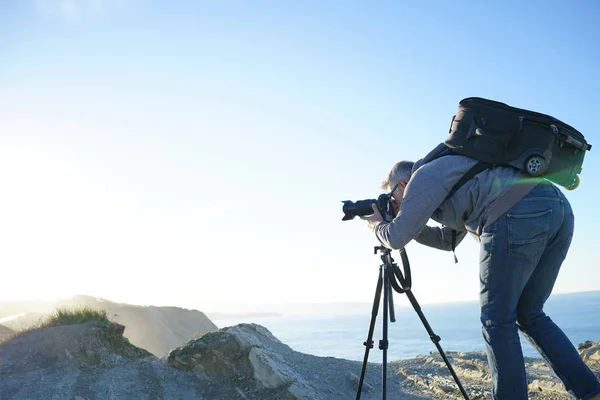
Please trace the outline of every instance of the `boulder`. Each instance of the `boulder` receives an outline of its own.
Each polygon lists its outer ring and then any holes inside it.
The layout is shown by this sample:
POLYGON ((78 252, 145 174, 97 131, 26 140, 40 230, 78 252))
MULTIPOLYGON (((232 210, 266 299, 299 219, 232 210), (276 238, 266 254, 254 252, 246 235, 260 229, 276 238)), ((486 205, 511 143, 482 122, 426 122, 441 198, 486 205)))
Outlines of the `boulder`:
POLYGON ((582 343, 578 347, 579 353, 583 360, 588 363, 600 363, 600 342, 587 341, 582 343))
POLYGON ((264 327, 254 324, 241 324, 235 326, 207 333, 181 347, 170 352, 167 358, 167 364, 174 368, 195 372, 203 378, 247 382, 259 389, 285 390, 291 397, 299 400, 322 399, 304 376, 296 370, 274 346, 285 346, 264 327))

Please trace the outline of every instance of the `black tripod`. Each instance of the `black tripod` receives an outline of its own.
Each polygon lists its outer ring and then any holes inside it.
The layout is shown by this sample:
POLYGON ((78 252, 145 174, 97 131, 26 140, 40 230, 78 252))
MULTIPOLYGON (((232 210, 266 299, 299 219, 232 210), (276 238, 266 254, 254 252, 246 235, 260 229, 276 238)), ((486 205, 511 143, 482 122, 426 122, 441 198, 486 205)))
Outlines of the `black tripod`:
POLYGON ((375 255, 380 250, 383 263, 380 267, 367 341, 363 343, 366 347, 356 399, 359 400, 362 390, 369 352, 373 345, 373 333, 380 302, 382 288, 383 286, 383 338, 379 343, 379 349, 383 351, 382 370, 382 398, 385 400, 387 395, 387 360, 388 338, 388 310, 391 323, 396 321, 391 287, 399 293, 405 293, 425 327, 432 341, 437 348, 465 399, 469 400, 468 396, 439 343, 441 338, 433 332, 411 290, 411 278, 409 261, 404 249, 400 250, 404 273, 404 275, 391 256, 391 250, 383 246, 378 246, 374 248, 375 255), (400 283, 395 280, 395 276, 400 283))

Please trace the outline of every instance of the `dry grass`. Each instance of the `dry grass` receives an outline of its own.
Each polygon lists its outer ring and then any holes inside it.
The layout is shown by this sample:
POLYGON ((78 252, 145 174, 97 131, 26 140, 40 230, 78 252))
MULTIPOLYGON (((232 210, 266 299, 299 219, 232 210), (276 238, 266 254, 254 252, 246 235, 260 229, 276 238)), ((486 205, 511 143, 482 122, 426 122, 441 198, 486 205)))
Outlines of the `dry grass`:
POLYGON ((48 315, 47 315, 32 323, 25 328, 16 330, 11 335, 7 335, 2 339, 5 341, 17 335, 44 328, 68 325, 91 323, 102 326, 106 326, 111 322, 107 316, 106 311, 102 310, 93 309, 87 306, 84 307, 71 309, 67 308, 58 308, 48 315))
POLYGON ((39 328, 87 323, 93 322, 102 324, 106 324, 110 323, 105 310, 97 310, 86 306, 78 309, 73 309, 59 308, 40 322, 39 328))

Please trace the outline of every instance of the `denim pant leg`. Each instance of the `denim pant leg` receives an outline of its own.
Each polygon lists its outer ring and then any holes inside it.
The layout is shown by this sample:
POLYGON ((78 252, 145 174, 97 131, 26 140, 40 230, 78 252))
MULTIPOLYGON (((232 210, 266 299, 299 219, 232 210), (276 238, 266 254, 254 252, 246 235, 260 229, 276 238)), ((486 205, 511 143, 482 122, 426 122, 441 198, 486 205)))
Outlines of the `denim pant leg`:
POLYGON ((572 210, 566 198, 560 193, 562 210, 562 223, 555 235, 548 244, 539 262, 524 289, 517 308, 517 318, 519 329, 532 345, 541 355, 549 366, 563 383, 570 397, 578 399, 589 399, 600 392, 600 383, 580 357, 575 347, 563 332, 543 311, 544 304, 550 295, 561 265, 565 258, 570 245, 574 227, 574 218, 572 210))
POLYGON ((481 288, 480 293, 482 332, 486 345, 492 382, 493 399, 526 400, 528 395, 526 375, 517 326, 517 308, 523 291, 542 255, 552 232, 555 210, 560 209, 560 202, 555 193, 546 195, 543 188, 535 187, 529 195, 491 225, 484 230, 481 236, 480 277, 481 288))

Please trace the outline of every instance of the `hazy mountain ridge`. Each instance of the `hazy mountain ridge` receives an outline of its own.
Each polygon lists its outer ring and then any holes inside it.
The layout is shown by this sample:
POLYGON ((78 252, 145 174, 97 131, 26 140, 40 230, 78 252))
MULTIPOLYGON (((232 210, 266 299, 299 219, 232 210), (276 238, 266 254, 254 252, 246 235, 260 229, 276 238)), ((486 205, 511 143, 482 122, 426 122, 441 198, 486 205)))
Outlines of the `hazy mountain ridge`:
POLYGON ((18 314, 25 313, 25 315, 6 322, 2 325, 17 331, 30 328, 39 322, 43 318, 57 308, 75 309, 85 307, 106 311, 109 319, 125 327, 124 335, 135 345, 145 349, 158 357, 165 357, 171 349, 181 345, 192 338, 217 329, 216 325, 201 311, 174 307, 140 306, 113 302, 105 299, 79 295, 72 298, 46 302, 23 302, 18 308, 16 304, 10 309, 18 314))

